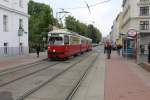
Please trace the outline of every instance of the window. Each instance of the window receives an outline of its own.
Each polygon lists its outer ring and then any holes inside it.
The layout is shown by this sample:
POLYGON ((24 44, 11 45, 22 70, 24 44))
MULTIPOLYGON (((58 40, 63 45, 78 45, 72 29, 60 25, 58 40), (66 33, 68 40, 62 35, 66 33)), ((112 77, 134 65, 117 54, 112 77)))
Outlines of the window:
POLYGON ((149 28, 149 21, 140 21, 140 29, 143 30, 148 30, 149 28))
POLYGON ((7 2, 10 0, 3 0, 7 2))
POLYGON ((5 42, 4 45, 4 55, 7 55, 8 53, 8 43, 5 42))
POLYGON ((143 16, 148 16, 149 14, 149 6, 144 6, 146 7, 140 7, 140 15, 143 16))
POLYGON ((148 2, 150 0, 139 0, 142 2, 148 2))
POLYGON ((69 36, 65 35, 64 38, 64 44, 69 44, 69 36))
POLYGON ((21 7, 22 9, 23 5, 23 0, 19 0, 19 7, 21 7))
POLYGON ((4 32, 8 32, 8 16, 7 15, 3 15, 3 30, 4 32))
POLYGON ((61 37, 49 37, 49 45, 63 45, 63 38, 61 37))

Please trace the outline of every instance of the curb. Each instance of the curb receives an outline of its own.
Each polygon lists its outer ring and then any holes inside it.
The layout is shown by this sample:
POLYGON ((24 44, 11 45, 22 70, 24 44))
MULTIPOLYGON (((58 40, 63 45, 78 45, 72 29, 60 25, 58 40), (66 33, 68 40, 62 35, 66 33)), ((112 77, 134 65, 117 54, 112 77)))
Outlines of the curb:
POLYGON ((140 65, 140 66, 149 72, 150 72, 150 63, 145 62, 138 65, 140 65))

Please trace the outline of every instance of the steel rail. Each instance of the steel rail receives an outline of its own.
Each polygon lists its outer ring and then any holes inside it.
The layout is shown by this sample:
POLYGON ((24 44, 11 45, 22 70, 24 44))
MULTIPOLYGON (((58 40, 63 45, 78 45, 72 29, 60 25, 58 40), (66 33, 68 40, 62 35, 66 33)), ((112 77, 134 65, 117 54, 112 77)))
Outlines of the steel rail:
POLYGON ((47 84, 51 82, 59 76, 66 72, 70 69, 74 67, 74 66, 87 59, 89 58, 87 57, 91 56, 89 54, 86 58, 85 56, 86 59, 83 59, 78 61, 74 63, 64 70, 60 72, 51 78, 46 81, 42 84, 26 92, 21 96, 20 96, 15 100, 22 100, 26 98, 30 95, 38 90, 47 84))
POLYGON ((45 67, 35 71, 27 74, 19 77, 13 80, 6 82, 2 84, 0 84, 0 87, 2 87, 14 82, 27 77, 42 71, 54 66, 58 64, 60 64, 60 62, 50 65, 45 66, 45 67))
POLYGON ((85 71, 75 86, 66 98, 65 100, 71 100, 75 94, 76 92, 79 88, 83 81, 87 75, 89 71, 94 65, 96 61, 97 57, 98 59, 99 53, 94 59, 92 63, 91 61, 91 63, 85 71))
POLYGON ((23 70, 31 67, 36 65, 44 63, 44 61, 48 60, 46 59, 42 59, 44 60, 37 61, 32 63, 20 65, 12 68, 10 68, 3 70, 0 71, 0 77, 8 74, 13 73, 17 71, 23 70))

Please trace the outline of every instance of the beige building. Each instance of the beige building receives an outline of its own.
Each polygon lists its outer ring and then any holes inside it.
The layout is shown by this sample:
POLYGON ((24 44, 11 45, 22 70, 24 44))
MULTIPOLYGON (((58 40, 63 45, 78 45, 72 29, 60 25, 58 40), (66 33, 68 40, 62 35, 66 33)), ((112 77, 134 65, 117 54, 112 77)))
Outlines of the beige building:
MULTIPOLYGON (((122 12, 119 13, 115 20, 114 19, 113 26, 111 27, 111 32, 110 32, 110 40, 113 42, 114 45, 116 42, 118 42, 117 40, 120 40, 120 35, 122 34, 122 28, 121 28, 121 25, 122 25, 122 12)), ((120 42, 120 41, 119 41, 120 42)), ((121 43, 120 44, 121 44, 121 43)))
POLYGON ((146 45, 150 39, 150 26, 149 28, 150 20, 150 0, 123 0, 123 6, 122 4, 123 9, 122 16, 122 26, 121 24, 122 32, 125 34, 127 34, 130 29, 133 29, 137 31, 138 33, 139 31, 140 37, 140 43, 146 45))

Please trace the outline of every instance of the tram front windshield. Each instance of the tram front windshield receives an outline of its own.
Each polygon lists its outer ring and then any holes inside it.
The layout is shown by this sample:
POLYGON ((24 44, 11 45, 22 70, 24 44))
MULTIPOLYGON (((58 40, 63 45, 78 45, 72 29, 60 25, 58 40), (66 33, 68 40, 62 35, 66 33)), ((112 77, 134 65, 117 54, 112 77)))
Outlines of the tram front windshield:
POLYGON ((63 45, 63 38, 61 37, 49 37, 49 45, 63 45))

